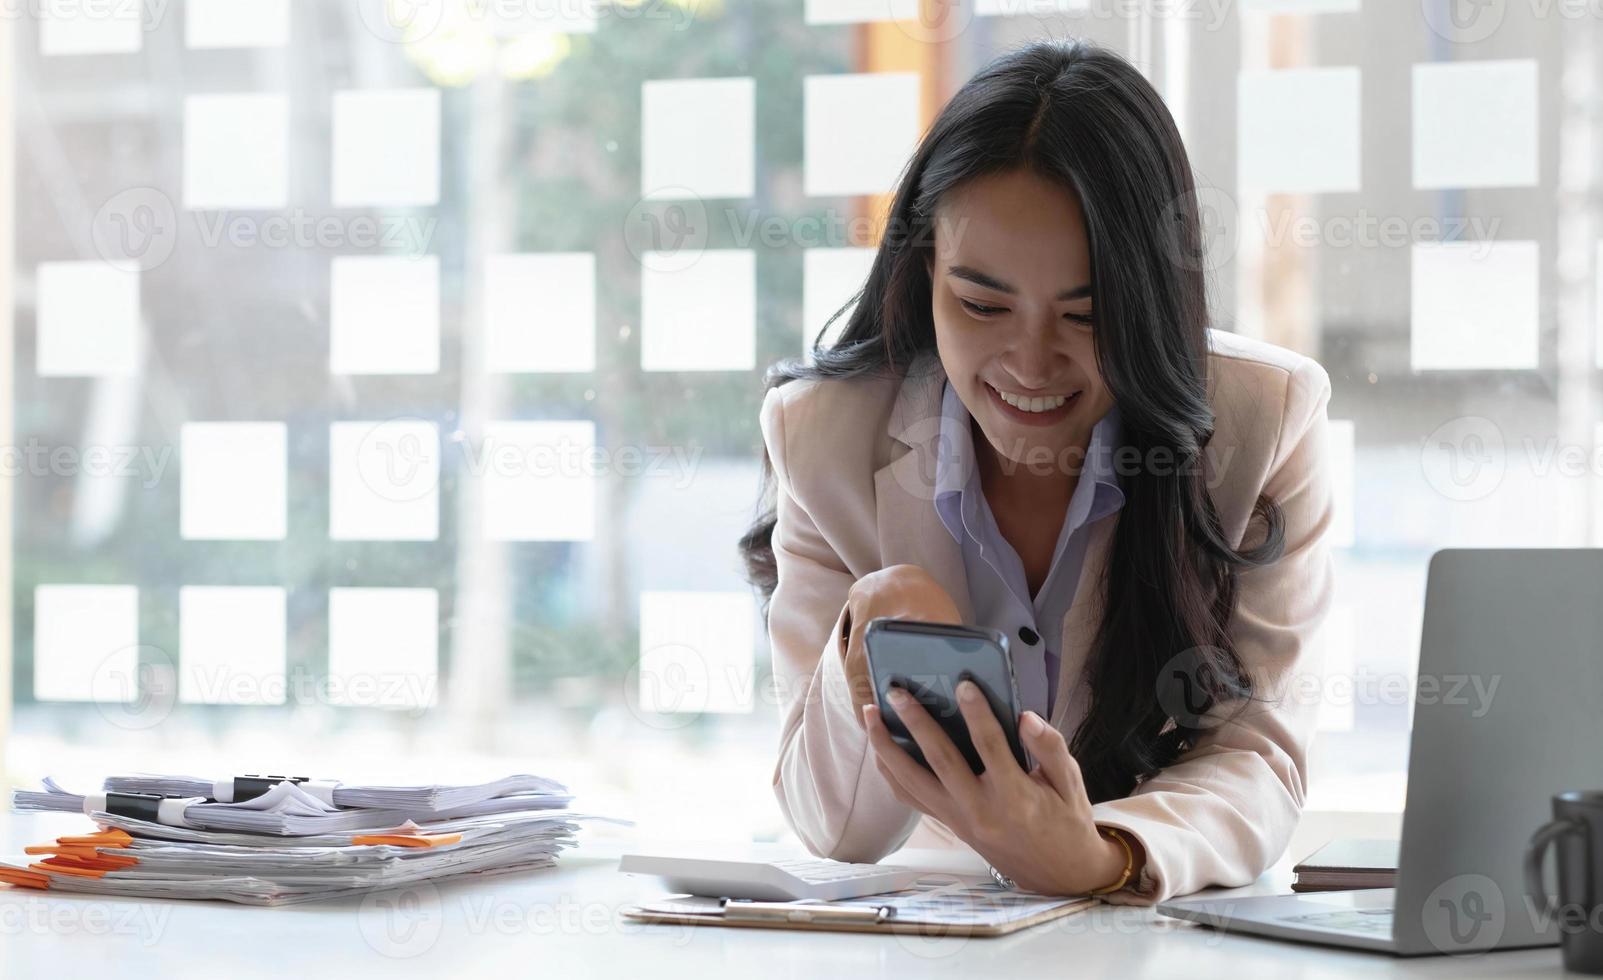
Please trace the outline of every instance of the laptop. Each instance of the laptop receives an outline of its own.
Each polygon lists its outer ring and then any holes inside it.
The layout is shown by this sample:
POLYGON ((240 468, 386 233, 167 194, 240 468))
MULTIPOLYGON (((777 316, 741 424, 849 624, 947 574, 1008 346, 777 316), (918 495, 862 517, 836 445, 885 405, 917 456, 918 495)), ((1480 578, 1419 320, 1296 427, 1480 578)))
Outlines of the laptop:
POLYGON ((1469 952, 1556 944, 1557 924, 1543 916, 1540 903, 1526 900, 1522 858, 1530 835, 1552 817, 1550 797, 1559 791, 1603 786, 1603 549, 1447 550, 1434 554, 1429 569, 1396 888, 1166 902, 1157 911, 1227 931, 1404 955, 1469 952))

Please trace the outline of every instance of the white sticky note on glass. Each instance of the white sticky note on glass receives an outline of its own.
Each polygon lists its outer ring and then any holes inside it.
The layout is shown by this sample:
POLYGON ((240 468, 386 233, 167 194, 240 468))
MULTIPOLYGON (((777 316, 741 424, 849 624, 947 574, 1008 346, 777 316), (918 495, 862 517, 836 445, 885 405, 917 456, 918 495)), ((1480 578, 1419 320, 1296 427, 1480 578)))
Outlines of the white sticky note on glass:
POLYGON ((1038 16, 1089 9, 1092 0, 977 0, 974 13, 979 16, 1038 16))
POLYGON ((1535 241, 1417 243, 1412 248, 1411 365, 1416 370, 1534 369, 1539 365, 1539 247, 1535 241))
POLYGON ((428 255, 419 257, 343 256, 333 258, 331 273, 330 334, 330 370, 337 374, 433 374, 440 369, 440 286, 438 257, 428 255))
POLYGON ((1355 522, 1354 504, 1356 488, 1355 465, 1355 423, 1351 420, 1329 419, 1327 431, 1333 501, 1333 520, 1327 531, 1327 542, 1333 548, 1348 548, 1354 544, 1355 522))
POLYGON ((136 0, 31 0, 24 6, 20 4, 7 8, 5 15, 15 17, 18 11, 37 10, 39 18, 39 41, 41 54, 48 56, 132 53, 142 49, 145 4, 136 0))
POLYGON ((755 85, 752 78, 706 78, 651 81, 642 84, 642 139, 641 192, 647 199, 708 198, 748 198, 754 193, 755 85))
POLYGON ((631 486, 626 514, 611 529, 625 543, 631 578, 643 588, 669 588, 683 590, 730 590, 741 582, 738 558, 731 555, 723 542, 737 540, 751 524, 746 489, 760 476, 760 461, 679 451, 678 445, 649 447, 642 456, 630 459, 628 443, 609 450, 609 457, 618 461, 617 471, 631 486))
POLYGON ((707 250, 686 268, 669 268, 674 256, 660 258, 649 252, 642 260, 642 370, 653 371, 752 370, 755 366, 755 256, 749 249, 707 250))
MULTIPOLYGON (((831 317, 851 300, 865 283, 877 251, 873 248, 859 247, 806 249, 803 253, 803 354, 810 359, 814 341, 831 317)), ((822 340, 823 347, 832 346, 850 320, 855 303, 832 322, 822 340)))
POLYGON ((138 589, 130 585, 39 585, 34 590, 33 697, 40 701, 134 702, 140 695, 138 617, 138 589))
POLYGON ((724 713, 751 712, 753 705, 755 662, 755 608, 748 592, 644 591, 640 595, 640 643, 637 699, 642 710, 659 713, 724 713))
POLYGON ((595 423, 583 420, 559 421, 499 421, 486 424, 481 455, 485 538, 506 541, 589 541, 595 536, 598 467, 607 461, 595 457, 595 423))
POLYGON ((595 370, 595 256, 591 253, 491 255, 486 262, 485 297, 486 335, 486 370, 500 373, 582 372, 595 370))
POLYGON ((36 281, 37 310, 36 372, 41 376, 129 376, 138 373, 141 353, 140 305, 141 296, 139 271, 97 261, 40 263, 36 281))
POLYGON ((290 28, 290 0, 184 0, 185 40, 187 47, 196 49, 283 47, 288 43, 290 28))
MULTIPOLYGON (((618 13, 595 3, 575 3, 562 0, 522 0, 514 3, 487 3, 477 7, 463 6, 465 10, 473 12, 500 39, 513 39, 557 33, 568 34, 596 32, 599 13, 611 14, 618 13)), ((676 11, 655 10, 648 13, 637 9, 621 14, 674 19, 676 11)), ((688 19, 697 12, 693 8, 687 8, 680 14, 688 19)), ((435 5, 444 0, 427 0, 435 5)))
POLYGON ((179 699, 185 703, 228 704, 284 704, 286 692, 286 590, 280 587, 262 586, 235 587, 185 586, 179 589, 179 699))
POLYGON ((276 422, 205 422, 184 424, 181 429, 180 464, 180 531, 185 540, 280 540, 286 536, 287 490, 287 426, 276 422))
POLYGON ((1342 192, 1359 190, 1361 181, 1360 124, 1360 71, 1355 66, 1264 71, 1242 71, 1238 77, 1238 161, 1241 188, 1267 192, 1342 192))
POLYGON ((804 7, 804 22, 809 25, 822 25, 904 20, 916 20, 919 16, 919 0, 806 0, 804 7))
POLYGON ((1360 9, 1360 0, 1243 0, 1242 9, 1246 11, 1282 14, 1307 14, 1352 12, 1360 9))
POLYGON ((1413 65, 1413 184, 1421 189, 1536 186, 1539 179, 1539 133, 1538 68, 1534 59, 1426 64, 1413 65))
POLYGON ((424 420, 400 419, 395 420, 336 422, 330 428, 330 498, 329 535, 333 540, 435 540, 438 535, 439 491, 441 449, 437 425, 424 420))
POLYGON ((440 151, 441 103, 438 89, 335 92, 333 103, 333 153, 332 198, 335 207, 433 206, 440 198, 440 151))
POLYGON ((285 97, 267 94, 186 95, 184 102, 183 158, 183 205, 190 209, 277 209, 286 206, 288 194, 288 102, 285 97))
POLYGON ((804 79, 804 193, 811 196, 877 194, 893 191, 897 178, 915 148, 919 133, 920 78, 917 73, 873 73, 811 76, 804 79))
POLYGON ((414 708, 434 705, 438 698, 438 592, 429 588, 332 588, 329 593, 329 662, 328 693, 331 703, 348 707, 414 708))

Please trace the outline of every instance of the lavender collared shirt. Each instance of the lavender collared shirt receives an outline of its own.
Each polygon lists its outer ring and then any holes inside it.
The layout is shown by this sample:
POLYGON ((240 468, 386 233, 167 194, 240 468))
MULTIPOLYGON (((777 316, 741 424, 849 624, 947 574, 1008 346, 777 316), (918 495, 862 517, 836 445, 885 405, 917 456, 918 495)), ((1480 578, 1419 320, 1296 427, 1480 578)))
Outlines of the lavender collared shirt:
POLYGON ((1113 454, 1120 442, 1122 431, 1116 406, 1094 425, 1081 476, 1072 495, 1056 543, 1048 573, 1037 595, 1030 596, 1022 560, 1002 535, 983 492, 975 458, 971 416, 948 380, 944 387, 935 476, 935 507, 942 521, 961 547, 976 623, 1007 633, 1022 706, 1047 719, 1056 700, 1062 624, 1071 606, 1082 569, 1090 523, 1117 511, 1125 501, 1113 464, 1113 454))

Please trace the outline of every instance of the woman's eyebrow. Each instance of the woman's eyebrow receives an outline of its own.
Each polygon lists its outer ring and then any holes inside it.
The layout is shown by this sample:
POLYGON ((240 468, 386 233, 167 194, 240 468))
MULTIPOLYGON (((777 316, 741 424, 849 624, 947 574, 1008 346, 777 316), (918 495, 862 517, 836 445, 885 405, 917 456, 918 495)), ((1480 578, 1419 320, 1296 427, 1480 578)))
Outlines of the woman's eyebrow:
MULTIPOLYGON (((1008 294, 1016 294, 1016 290, 1012 285, 971 267, 960 265, 948 266, 948 274, 974 283, 982 287, 1008 294)), ((1083 285, 1060 292, 1056 298, 1060 302, 1092 297, 1092 290, 1090 284, 1083 285)))

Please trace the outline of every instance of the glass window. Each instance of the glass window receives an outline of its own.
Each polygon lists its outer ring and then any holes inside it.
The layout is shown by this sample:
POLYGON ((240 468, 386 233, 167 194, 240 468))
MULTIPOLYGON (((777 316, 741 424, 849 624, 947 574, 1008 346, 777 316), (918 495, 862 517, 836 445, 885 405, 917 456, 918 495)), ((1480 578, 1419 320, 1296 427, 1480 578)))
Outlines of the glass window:
POLYGON ((1589 105, 1595 26, 1537 6, 1480 5, 1468 24, 1439 5, 1335 2, 934 4, 800 0, 578 0, 572 3, 187 3, 41 6, 11 23, 0 122, 15 157, 1 211, 0 298, 12 311, 9 450, 12 686, 7 764, 15 778, 92 778, 111 768, 217 771, 262 767, 539 771, 661 835, 785 837, 770 785, 778 723, 763 627, 735 545, 756 511, 762 368, 803 351, 862 281, 896 174, 936 108, 993 55, 1037 36, 1085 35, 1141 64, 1172 106, 1200 181, 1217 324, 1316 356, 1331 373, 1338 574, 1310 805, 1400 807, 1426 559, 1443 545, 1585 545, 1597 538, 1593 295, 1602 261, 1592 218, 1589 105))

